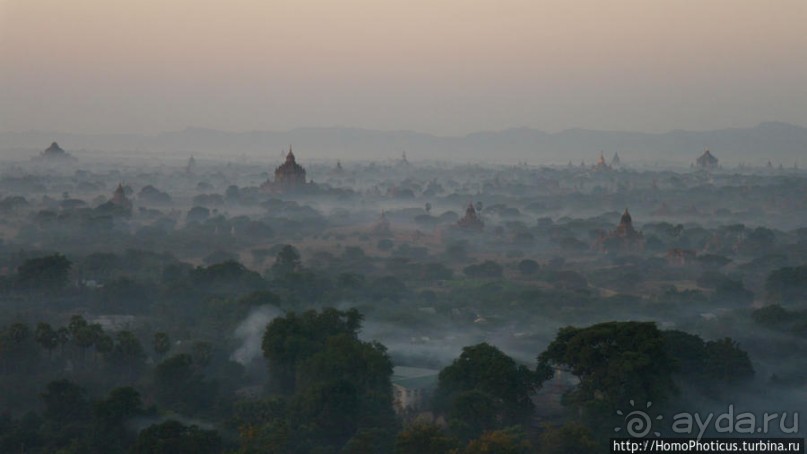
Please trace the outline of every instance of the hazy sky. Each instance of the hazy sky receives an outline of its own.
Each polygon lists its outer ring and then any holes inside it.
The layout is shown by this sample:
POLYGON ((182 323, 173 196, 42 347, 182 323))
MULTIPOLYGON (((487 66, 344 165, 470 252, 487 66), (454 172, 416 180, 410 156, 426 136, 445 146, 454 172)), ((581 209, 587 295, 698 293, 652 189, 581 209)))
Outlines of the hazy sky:
POLYGON ((743 127, 774 119, 807 126, 807 0, 138 0, 0 0, 0 131, 131 132, 152 133, 194 126, 234 130, 282 130, 303 126, 352 126, 385 130, 408 129, 447 135, 524 126, 554 131, 575 127, 643 131, 743 127))

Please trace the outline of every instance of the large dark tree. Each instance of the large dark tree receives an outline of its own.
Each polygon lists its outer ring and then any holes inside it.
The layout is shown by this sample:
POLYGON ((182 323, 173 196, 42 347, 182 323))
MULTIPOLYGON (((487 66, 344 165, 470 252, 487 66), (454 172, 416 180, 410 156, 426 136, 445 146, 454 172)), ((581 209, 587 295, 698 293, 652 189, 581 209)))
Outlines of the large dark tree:
POLYGON ((263 337, 262 345, 263 353, 269 363, 270 387, 279 392, 287 394, 295 393, 296 387, 297 365, 324 349, 327 339, 340 334, 345 334, 356 340, 362 317, 357 310, 340 311, 329 308, 319 313, 315 311, 308 311, 298 315, 294 312, 290 312, 284 317, 278 317, 268 325, 263 337))
POLYGON ((391 362, 383 345, 373 342, 364 342, 358 339, 361 317, 357 310, 340 311, 333 309, 326 309, 321 312, 311 311, 298 315, 293 312, 272 321, 267 327, 263 341, 263 352, 268 361, 272 389, 280 394, 286 410, 269 424, 265 425, 260 438, 271 440, 273 445, 283 445, 291 452, 309 452, 317 448, 356 450, 363 446, 387 446, 391 444, 396 422, 392 411, 391 362), (289 426, 297 429, 288 432, 289 426))
POLYGON ((41 396, 45 404, 43 431, 43 435, 45 447, 43 452, 56 452, 61 449, 70 446, 74 452, 88 452, 88 436, 91 430, 91 410, 90 403, 87 399, 87 394, 82 387, 68 380, 63 379, 50 382, 41 396))
POLYGON ((143 413, 142 404, 139 393, 131 387, 115 388, 109 393, 108 397, 95 403, 93 407, 95 426, 93 444, 97 451, 107 453, 126 452, 126 448, 134 441, 134 434, 128 430, 126 423, 133 418, 143 413))
POLYGON ((93 346, 96 342, 104 333, 101 325, 96 323, 92 324, 88 323, 81 315, 75 315, 71 317, 68 328, 72 342, 80 349, 83 361, 85 356, 86 350, 93 346))
POLYGON ((17 322, 7 327, 0 328, 0 374, 10 371, 33 373, 33 369, 36 365, 37 359, 35 339, 28 324, 17 322))
POLYGON ((256 272, 248 269, 239 262, 231 260, 205 267, 198 267, 189 273, 190 281, 194 287, 207 293, 212 293, 222 295, 233 295, 242 296, 252 292, 266 289, 266 281, 256 272))
POLYGON ((752 319, 757 323, 770 328, 775 328, 786 325, 793 320, 794 314, 792 314, 780 305, 776 304, 771 304, 755 310, 751 314, 752 319))
POLYGON ((705 343, 706 361, 706 366, 704 371, 708 378, 723 382, 737 382, 751 378, 755 372, 749 358, 748 354, 740 348, 738 343, 730 338, 725 338, 714 341, 709 341, 705 343))
POLYGON ((483 431, 496 429, 519 424, 527 424, 535 409, 529 396, 540 386, 544 378, 514 360, 495 347, 485 343, 472 346, 465 347, 460 357, 440 372, 438 386, 435 396, 435 405, 437 409, 447 415, 450 423, 461 437, 468 439, 478 437, 483 431))
POLYGON ((743 381, 753 377, 754 370, 747 353, 740 348, 738 343, 729 338, 706 342, 698 336, 675 330, 663 332, 665 348, 678 376, 689 383, 711 385, 721 385, 743 381))
POLYGON ((277 278, 281 279, 288 275, 288 274, 300 271, 302 266, 299 252, 292 245, 286 244, 281 248, 276 257, 275 263, 272 266, 272 274, 277 278))
POLYGON ((170 357, 158 365, 154 371, 154 380, 155 394, 159 403, 168 408, 186 414, 194 414, 209 408, 216 397, 217 388, 215 384, 207 381, 195 365, 192 356, 188 354, 179 354, 170 357))
POLYGON ((702 375, 707 358, 703 339, 696 335, 677 330, 669 330, 663 332, 664 342, 666 352, 671 361, 675 373, 684 376, 691 377, 695 375, 702 375))
POLYGON ((48 384, 46 390, 41 396, 45 405, 45 410, 44 415, 47 420, 59 424, 65 424, 73 422, 87 420, 91 414, 90 409, 90 404, 86 396, 86 391, 82 388, 69 380, 63 379, 52 382, 48 384))
POLYGON ((49 356, 51 356, 54 349, 59 346, 59 341, 57 333, 49 323, 39 322, 35 332, 35 338, 38 344, 43 348, 48 351, 49 356))
POLYGON ((536 261, 529 259, 523 259, 518 264, 518 268, 520 273, 525 276, 533 275, 539 271, 540 265, 536 261))
MULTIPOLYGON (((110 362, 116 366, 130 380, 135 380, 143 365, 146 355, 142 344, 135 334, 130 331, 125 330, 116 333, 114 345, 109 355, 110 362)), ((96 343, 97 347, 100 345, 96 343)))
POLYGON ((584 328, 565 327, 560 330, 556 338, 538 358, 538 369, 557 368, 569 371, 580 379, 579 384, 567 397, 570 404, 583 408, 596 409, 609 413, 630 400, 657 402, 665 401, 675 390, 672 378, 673 368, 664 343, 664 338, 654 323, 638 322, 607 322, 584 328))

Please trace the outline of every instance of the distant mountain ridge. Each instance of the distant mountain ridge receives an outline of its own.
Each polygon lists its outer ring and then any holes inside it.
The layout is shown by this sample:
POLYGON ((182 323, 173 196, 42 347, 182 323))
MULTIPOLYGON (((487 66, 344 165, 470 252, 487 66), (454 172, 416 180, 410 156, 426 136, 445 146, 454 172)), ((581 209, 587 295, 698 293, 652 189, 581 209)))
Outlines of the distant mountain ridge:
POLYGON ((710 148, 722 163, 758 165, 769 160, 789 167, 801 158, 807 160, 807 128, 780 122, 766 122, 754 127, 699 131, 676 130, 664 133, 649 133, 571 129, 556 133, 549 133, 530 128, 516 128, 499 131, 478 132, 458 137, 446 137, 410 131, 384 131, 340 127, 318 128, 299 128, 287 131, 230 132, 201 128, 188 128, 184 130, 153 135, 125 134, 102 134, 94 135, 40 132, 0 133, 0 150, 21 149, 41 150, 55 140, 68 151, 79 150, 110 152, 163 153, 194 154, 228 159, 243 155, 260 156, 275 160, 291 143, 302 159, 368 159, 381 160, 398 159, 404 150, 411 159, 430 159, 465 162, 476 161, 510 163, 523 160, 532 163, 573 161, 576 165, 582 160, 592 164, 602 150, 609 159, 616 152, 628 163, 632 160, 690 163, 706 148, 710 148))

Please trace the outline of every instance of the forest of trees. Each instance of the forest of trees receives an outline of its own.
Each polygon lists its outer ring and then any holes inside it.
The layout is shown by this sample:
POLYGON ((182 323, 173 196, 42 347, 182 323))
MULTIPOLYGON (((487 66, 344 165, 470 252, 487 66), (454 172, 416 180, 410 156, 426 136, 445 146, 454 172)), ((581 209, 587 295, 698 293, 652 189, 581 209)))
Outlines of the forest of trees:
MULTIPOLYGON (((548 453, 576 449, 607 433, 613 412, 633 398, 667 406, 676 400, 680 383, 697 384, 706 394, 755 375, 748 356, 731 338, 709 341, 683 331, 661 331, 651 322, 608 322, 585 327, 564 327, 544 351, 535 351, 535 364, 522 364, 487 342, 466 346, 455 360, 440 371, 432 405, 436 420, 402 420, 393 412, 391 379, 393 364, 384 344, 360 340, 363 315, 357 308, 297 311, 290 309, 263 329, 261 347, 267 370, 260 384, 266 396, 257 398, 238 397, 244 381, 244 367, 224 357, 214 341, 201 340, 176 345, 167 331, 109 330, 76 314, 63 325, 12 323, 0 331, 0 376, 4 389, 0 442, 2 451, 49 452, 301 452, 530 452, 543 446, 548 453), (559 426, 539 429, 533 424, 536 409, 532 397, 558 371, 568 371, 580 381, 563 398, 573 416, 559 426)), ((299 291, 295 280, 321 281, 326 278, 302 267, 297 250, 289 246, 280 249, 268 280, 237 263, 230 262, 180 271, 175 264, 166 265, 162 283, 145 293, 170 294, 177 303, 203 289, 214 300, 231 291, 244 296, 223 304, 244 312, 251 307, 287 307, 299 291)), ((22 296, 46 292, 52 298, 69 292, 62 276, 71 264, 61 255, 26 261, 7 291, 22 296), (31 274, 50 278, 32 281, 31 274)), ((754 315, 761 323, 776 324, 788 320, 772 307, 754 315)), ((340 275, 336 285, 357 292, 361 279, 340 275)), ((219 314, 211 307, 195 323, 219 314)))
MULTIPOLYGON (((807 346, 807 229, 802 228, 807 184, 799 172, 762 168, 745 172, 518 165, 371 163, 310 163, 303 192, 273 192, 266 166, 244 161, 213 162, 200 158, 194 167, 153 161, 129 166, 94 164, 85 168, 14 167, 0 173, 0 433, 0 452, 53 453, 550 453, 604 452, 633 404, 669 417, 677 412, 712 412, 731 403, 744 411, 794 411, 803 408, 807 346), (472 211, 476 222, 459 222, 472 211)), ((670 427, 657 427, 659 435, 670 435, 670 427)))

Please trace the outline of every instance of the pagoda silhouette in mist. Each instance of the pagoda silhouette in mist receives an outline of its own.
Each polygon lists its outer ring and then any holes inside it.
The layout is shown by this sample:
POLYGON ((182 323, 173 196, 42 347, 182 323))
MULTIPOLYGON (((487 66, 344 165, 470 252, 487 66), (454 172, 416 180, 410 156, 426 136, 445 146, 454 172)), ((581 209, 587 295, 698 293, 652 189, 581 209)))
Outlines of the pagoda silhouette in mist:
POLYGON ((274 179, 271 181, 267 181, 261 185, 261 189, 268 192, 282 193, 299 192, 305 191, 310 184, 306 181, 306 170, 298 163, 290 145, 289 150, 285 158, 285 162, 276 168, 274 172, 274 179))

